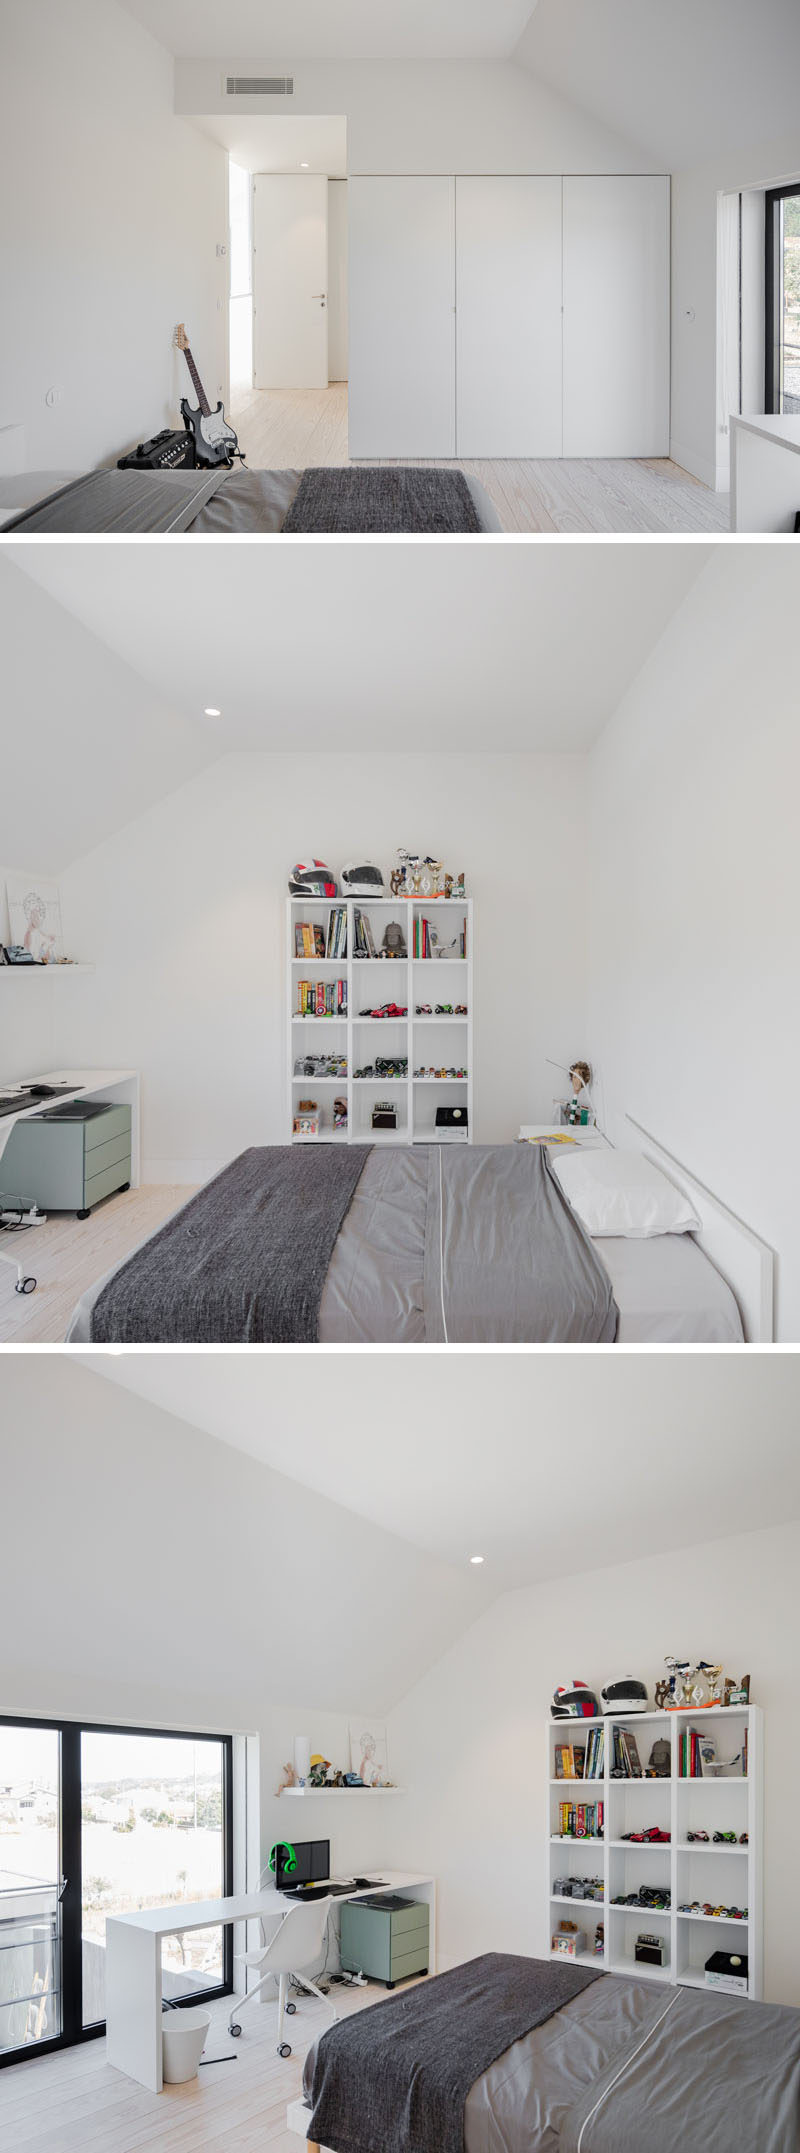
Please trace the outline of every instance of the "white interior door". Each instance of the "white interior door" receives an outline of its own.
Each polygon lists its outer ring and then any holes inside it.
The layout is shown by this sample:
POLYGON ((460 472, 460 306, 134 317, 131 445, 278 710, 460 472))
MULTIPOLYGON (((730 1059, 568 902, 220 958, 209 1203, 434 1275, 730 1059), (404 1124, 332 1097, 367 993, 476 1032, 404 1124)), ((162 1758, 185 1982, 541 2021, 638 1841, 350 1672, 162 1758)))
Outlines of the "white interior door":
POLYGON ((457 440, 459 456, 474 458, 560 457, 562 450, 562 182, 559 177, 458 178, 456 191, 457 381, 457 440))
POLYGON ((254 382, 257 389, 328 387, 328 178, 303 173, 294 175, 257 175, 254 186, 254 382))
POLYGON ((563 452, 566 457, 664 456, 669 454, 670 381, 669 366, 669 287, 670 197, 667 177, 564 178, 564 421, 563 452))
POLYGON ((350 343, 349 347, 350 455, 356 458, 435 458, 455 455, 455 336, 454 181, 448 177, 352 178, 348 187, 350 206, 350 343))

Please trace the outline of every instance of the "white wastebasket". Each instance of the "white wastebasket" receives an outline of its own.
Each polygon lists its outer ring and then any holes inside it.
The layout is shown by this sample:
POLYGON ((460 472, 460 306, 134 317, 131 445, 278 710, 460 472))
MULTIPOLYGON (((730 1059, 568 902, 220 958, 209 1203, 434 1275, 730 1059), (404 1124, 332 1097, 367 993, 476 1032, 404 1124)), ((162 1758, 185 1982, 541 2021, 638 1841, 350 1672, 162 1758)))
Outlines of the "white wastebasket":
POLYGON ((162 2029, 163 2078, 166 2083, 183 2083, 197 2076, 199 2062, 211 2022, 210 2013, 199 2006, 167 2012, 162 2029))

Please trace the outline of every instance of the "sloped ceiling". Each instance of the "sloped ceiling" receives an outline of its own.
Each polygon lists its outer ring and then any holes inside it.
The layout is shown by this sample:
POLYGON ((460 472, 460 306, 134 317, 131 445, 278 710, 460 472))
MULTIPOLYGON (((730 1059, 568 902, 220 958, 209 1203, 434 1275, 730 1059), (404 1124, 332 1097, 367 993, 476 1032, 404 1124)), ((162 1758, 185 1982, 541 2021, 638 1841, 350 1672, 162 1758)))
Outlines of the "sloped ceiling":
POLYGON ((480 1577, 489 1593, 624 1562, 644 1546, 660 1552, 800 1516, 800 1449, 796 1436, 800 1389, 800 1365, 794 1356, 448 1353, 320 1356, 313 1368, 325 1370, 319 1389, 324 1411, 301 1405, 297 1356, 86 1354, 80 1358, 104 1380, 156 1403, 418 1549, 465 1575, 473 1552, 487 1558, 480 1577))
MULTIPOLYGON (((69 1584, 65 1626, 73 1651, 66 1669, 64 1638, 47 1633, 41 1600, 20 1627, 14 1657, 15 1676, 31 1653, 58 1678, 83 1678, 75 1637, 86 1634, 85 1680, 114 1679, 121 1699, 139 1664, 164 1666, 164 1680, 190 1700, 204 1689, 229 1700, 228 1724, 248 1724, 248 1705, 289 1706, 300 1700, 346 1715, 353 1707, 383 1714, 419 1680, 495 1594, 473 1570, 441 1560, 389 1525, 377 1526, 344 1504, 222 1443, 197 1425, 88 1372, 73 1356, 14 1355, 4 1374, 0 1472, 11 1516, 36 1519, 36 1561, 69 1584), (183 1609, 183 1620, 166 1619, 163 1585, 183 1609), (48 1502, 41 1503, 42 1475, 47 1477, 48 1502)), ((0 1614, 6 1636, 29 1599, 30 1539, 23 1531, 5 1551, 0 1582, 0 1614)), ((348 1356, 338 1358, 338 1383, 307 1383, 316 1419, 348 1391, 348 1356)), ((257 1411, 266 1425, 285 1407, 285 1391, 271 1399, 272 1356, 256 1355, 262 1374, 257 1411)), ((292 1414, 306 1421, 309 1405, 299 1411, 296 1378, 292 1414)))
POLYGON ((0 619, 9 703, 19 722, 10 726, 0 801, 0 862, 58 872, 210 761, 227 752, 339 746, 353 752, 579 752, 591 746, 714 550, 707 545, 631 544, 609 546, 533 544, 519 547, 177 546, 97 547, 6 544, 0 557, 0 619), (223 710, 220 722, 203 717, 207 705, 223 710))
POLYGON ((531 14, 535 0, 228 0, 221 10, 217 0, 123 0, 129 12, 176 56, 214 59, 223 47, 231 55, 261 55, 289 65, 301 60, 508 58, 531 14))
POLYGON ((663 0, 539 0, 514 57, 542 81, 607 125, 640 141, 670 171, 732 157, 741 159, 740 182, 747 184, 747 148, 797 135, 796 169, 800 169, 800 129, 798 95, 800 79, 800 6, 793 0, 663 0))
MULTIPOLYGON (((0 556, 0 645, 3 655, 3 752, 0 776, 0 864, 57 873, 218 755, 221 745, 208 724, 194 724, 158 689, 10 561, 7 547, 0 556)), ((83 554, 82 577, 89 584, 98 549, 74 549, 83 554)))

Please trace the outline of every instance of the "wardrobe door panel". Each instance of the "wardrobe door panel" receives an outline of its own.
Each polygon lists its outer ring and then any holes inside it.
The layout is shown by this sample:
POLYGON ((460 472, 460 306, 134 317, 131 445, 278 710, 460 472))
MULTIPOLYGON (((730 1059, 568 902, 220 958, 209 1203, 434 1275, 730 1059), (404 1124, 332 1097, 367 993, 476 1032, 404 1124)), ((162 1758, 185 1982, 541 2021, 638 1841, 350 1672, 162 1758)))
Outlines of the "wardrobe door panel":
POLYGON ((353 458, 400 459, 453 457, 455 449, 454 182, 448 177, 350 179, 350 453, 353 458))
POLYGON ((460 178, 456 186, 457 404, 458 455, 471 458, 560 457, 562 450, 562 180, 550 177, 460 178))
POLYGON ((670 197, 667 177, 571 178, 564 179, 564 421, 563 452, 566 457, 648 457, 669 455, 670 409, 669 342, 670 320, 670 197))

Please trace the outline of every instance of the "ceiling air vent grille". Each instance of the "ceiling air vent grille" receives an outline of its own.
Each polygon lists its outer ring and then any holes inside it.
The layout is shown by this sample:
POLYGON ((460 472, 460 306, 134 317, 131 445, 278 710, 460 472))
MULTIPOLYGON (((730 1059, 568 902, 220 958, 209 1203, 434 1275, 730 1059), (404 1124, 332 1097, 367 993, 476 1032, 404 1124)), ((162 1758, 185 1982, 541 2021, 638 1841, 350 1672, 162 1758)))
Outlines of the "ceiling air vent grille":
POLYGON ((294 96, 294 79, 290 76, 265 78, 226 76, 224 80, 225 95, 233 97, 238 96, 294 96))

